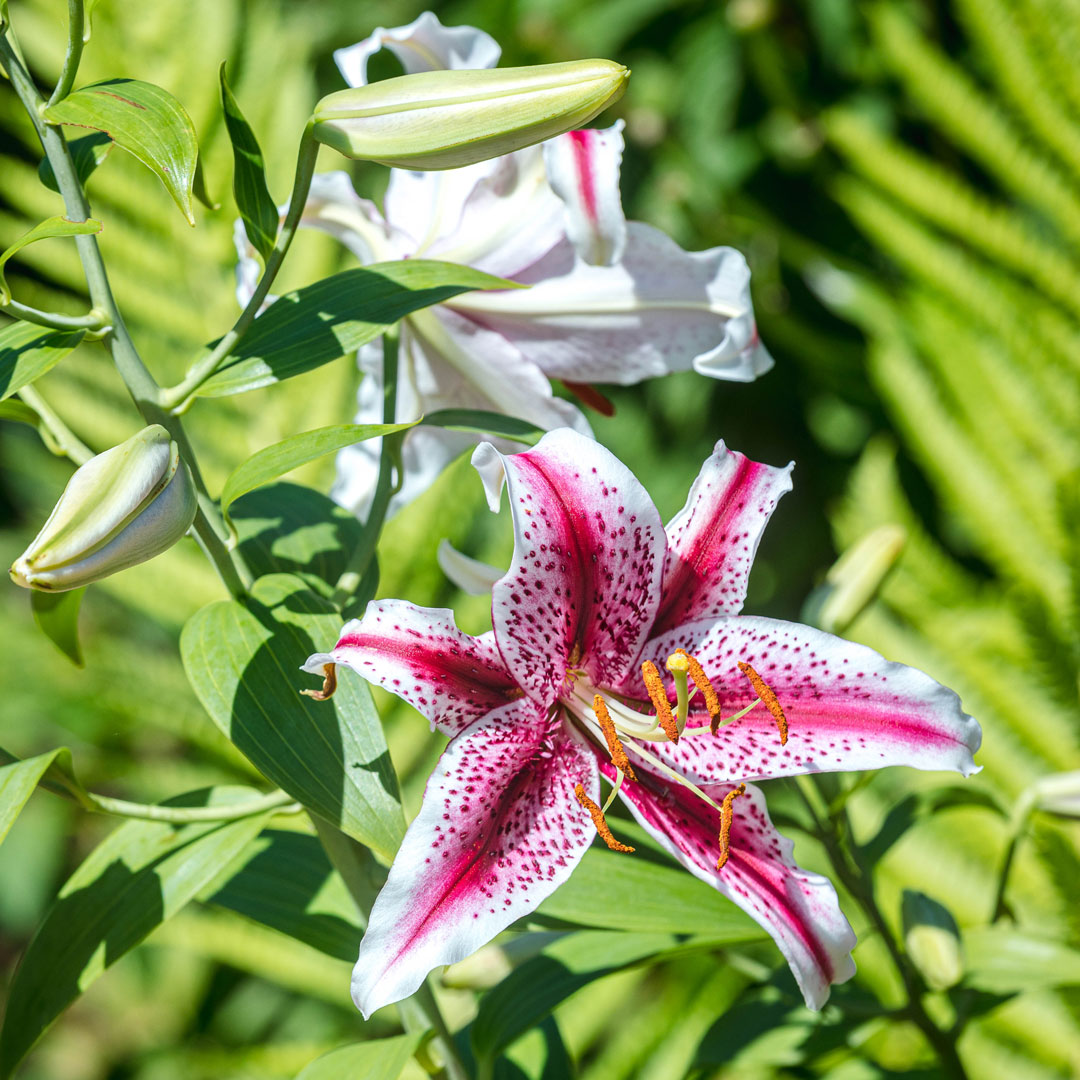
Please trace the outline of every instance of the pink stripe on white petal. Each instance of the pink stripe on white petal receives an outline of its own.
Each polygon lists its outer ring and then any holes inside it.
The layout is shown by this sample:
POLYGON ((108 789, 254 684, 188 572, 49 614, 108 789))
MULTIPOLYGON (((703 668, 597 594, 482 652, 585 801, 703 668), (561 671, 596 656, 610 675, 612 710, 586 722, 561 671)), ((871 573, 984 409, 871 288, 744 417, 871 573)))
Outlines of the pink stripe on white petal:
POLYGON ((599 777, 594 753, 570 736, 561 722, 547 723, 545 709, 523 698, 471 726, 449 744, 427 784, 420 813, 410 827, 373 908, 353 975, 352 996, 366 1018, 379 1007, 412 994, 432 968, 462 960, 514 921, 529 914, 569 876, 595 835, 595 828, 574 797, 574 786, 580 782, 593 800, 599 798, 599 777))
MULTIPOLYGON (((762 792, 751 786, 732 802, 733 815, 727 864, 718 872, 720 814, 686 788, 649 776, 638 783, 625 783, 619 792, 640 824, 694 875, 720 891, 755 919, 772 937, 789 964, 809 1008, 820 1009, 828 998, 830 985, 850 979, 856 970, 850 954, 857 940, 839 905, 835 889, 825 877, 800 869, 792 859, 793 842, 779 834, 771 823, 762 792)), ((720 803, 731 786, 710 790, 710 795, 720 803)), ((707 926, 692 928, 706 933, 707 926)), ((613 775, 610 765, 603 768, 613 775)))
POLYGON ((347 665, 371 682, 385 688, 410 704, 445 734, 454 735, 479 718, 522 695, 498 653, 492 632, 474 638, 457 629, 450 609, 422 609, 404 601, 388 600, 369 603, 362 619, 347 623, 334 650, 309 658, 303 669, 321 675, 322 665, 331 662, 347 665))
POLYGON ((750 571, 762 533, 782 495, 791 490, 791 464, 782 469, 753 462, 737 451, 729 451, 720 440, 693 483, 684 507, 667 525, 669 549, 665 566, 661 607, 653 634, 688 621, 738 613, 745 599, 750 571))
POLYGON ((567 428, 547 434, 533 450, 510 456, 498 456, 490 446, 480 446, 473 459, 491 495, 497 498, 499 480, 505 475, 516 534, 513 563, 492 591, 492 620, 499 650, 520 686, 541 703, 550 703, 562 685, 568 665, 584 667, 596 685, 612 685, 632 669, 654 619, 665 543, 660 517, 647 493, 629 470, 601 445, 567 428))
MULTIPOLYGON (((660 664, 677 648, 684 648, 698 659, 717 690, 725 718, 755 701, 756 695, 737 663, 748 662, 776 694, 789 726, 786 745, 781 745, 776 721, 762 703, 740 720, 721 726, 715 737, 705 732, 682 738, 678 744, 650 744, 650 749, 691 781, 701 784, 725 783, 819 772, 846 771, 901 765, 930 770, 957 770, 966 776, 978 770, 972 756, 982 740, 979 725, 962 710, 959 696, 917 669, 887 660, 868 648, 803 625, 758 617, 740 616, 687 624, 650 641, 642 656, 660 664)), ((708 719, 697 707, 688 722, 688 731, 707 726, 708 719)))
POLYGON ((565 205, 566 232, 579 257, 589 265, 612 266, 621 260, 626 245, 627 227, 621 204, 619 185, 621 160, 623 151, 622 120, 606 130, 592 129, 572 131, 544 143, 544 157, 549 184, 565 205))

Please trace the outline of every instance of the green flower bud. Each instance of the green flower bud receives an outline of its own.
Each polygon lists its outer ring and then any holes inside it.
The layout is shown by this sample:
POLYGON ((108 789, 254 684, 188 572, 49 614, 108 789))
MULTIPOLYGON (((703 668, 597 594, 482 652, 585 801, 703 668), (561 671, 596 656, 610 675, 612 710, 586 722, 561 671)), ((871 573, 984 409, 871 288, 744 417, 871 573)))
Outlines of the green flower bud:
POLYGON ((630 71, 616 63, 599 59, 516 68, 432 71, 410 74, 330 94, 319 102, 313 115, 315 138, 351 158, 367 159, 402 168, 428 170, 455 168, 503 155, 584 125, 623 94, 630 71))
POLYGON ((196 512, 196 492, 186 465, 180 459, 178 448, 164 428, 153 424, 123 443, 92 458, 75 472, 42 530, 9 570, 13 581, 23 587, 57 592, 80 587, 152 558, 174 544, 190 528, 196 512))
POLYGON ((884 524, 872 530, 847 549, 829 570, 816 598, 819 605, 814 622, 823 629, 841 635, 877 594, 887 576, 901 555, 906 542, 906 531, 900 525, 884 524))
POLYGON ((946 990, 959 982, 965 972, 959 929, 952 915, 946 907, 923 893, 913 890, 905 890, 902 899, 902 917, 906 952, 931 990, 946 990))
POLYGON ((1050 774, 1038 779, 1030 788, 1028 797, 1031 805, 1042 811, 1066 818, 1080 818, 1080 771, 1050 774))

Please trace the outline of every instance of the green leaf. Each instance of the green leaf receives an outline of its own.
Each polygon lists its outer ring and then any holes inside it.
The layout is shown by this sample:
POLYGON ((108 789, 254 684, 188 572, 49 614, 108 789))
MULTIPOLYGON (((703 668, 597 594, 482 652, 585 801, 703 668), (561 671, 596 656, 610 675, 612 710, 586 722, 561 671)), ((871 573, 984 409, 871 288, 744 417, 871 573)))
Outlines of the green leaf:
POLYGON ((49 768, 60 751, 55 750, 32 758, 13 762, 0 768, 0 843, 2 843, 11 827, 43 775, 49 768))
MULTIPOLYGON (((69 141, 68 145, 74 164, 76 174, 80 184, 84 184, 92 174, 107 158, 114 145, 112 139, 103 132, 96 132, 69 141)), ((43 185, 54 191, 59 193, 59 186, 50 162, 46 156, 39 164, 38 169, 39 177, 43 185)))
POLYGON ((1032 991, 1067 986, 1080 986, 1080 951, 1063 944, 1060 940, 1015 927, 1000 924, 963 931, 963 940, 966 963, 965 986, 996 994, 1032 991))
POLYGON ((406 430, 415 423, 385 425, 373 424, 359 425, 355 424, 335 425, 300 433, 258 451, 234 470, 225 482, 220 499, 222 512, 227 515, 229 506, 242 495, 277 478, 290 471, 329 453, 360 442, 406 430))
POLYGON ((5 399, 46 373, 77 346, 85 335, 85 330, 59 331, 24 322, 16 322, 0 329, 0 400, 5 399))
POLYGON ((417 1049, 424 1036, 422 1031, 390 1038, 373 1040, 339 1048, 318 1058, 302 1070, 296 1080, 367 1080, 397 1080, 417 1049))
POLYGON ((310 654, 331 649, 341 629, 341 617, 333 606, 292 575, 274 574, 257 580, 249 599, 212 603, 195 614, 185 625, 180 648, 189 681, 212 719, 261 772, 317 814, 389 860, 396 851, 405 830, 395 774, 367 683, 358 678, 344 677, 332 699, 318 702, 300 693, 317 687, 317 680, 298 669, 310 654))
POLYGON ((190 118, 180 102, 165 90, 152 84, 132 79, 113 79, 81 88, 43 111, 48 123, 90 128, 105 133, 118 145, 132 154, 158 175, 189 223, 195 225, 191 199, 198 154, 195 130, 190 118))
MULTIPOLYGON (((161 823, 132 820, 114 831, 93 851, 63 887, 28 948, 12 982, 0 1042, 0 1078, 8 1078, 32 1045, 68 1004, 81 994, 100 974, 189 901, 227 867, 259 833, 273 812, 223 824, 209 823, 178 827, 161 823)), ((221 804, 252 797, 252 790, 236 788, 194 793, 169 801, 169 805, 221 804)))
POLYGON ((8 399, 0 402, 0 419, 23 423, 37 428, 40 424, 40 418, 36 411, 21 401, 8 399))
POLYGON ((36 241, 48 238, 96 234, 102 230, 102 222, 91 219, 81 222, 74 222, 63 216, 56 216, 41 222, 24 234, 0 254, 0 307, 9 302, 11 297, 3 271, 8 260, 24 247, 36 241))
POLYGON ((45 635, 78 667, 84 667, 84 662, 78 636, 78 617, 81 604, 86 587, 55 593, 31 589, 31 604, 34 620, 45 635))
POLYGON ((425 415, 420 422, 423 426, 433 426, 451 430, 500 436, 533 446, 545 434, 545 430, 518 418, 482 410, 458 409, 445 409, 425 415))
POLYGON ((216 210, 220 208, 220 203, 214 200, 210 195, 207 188, 202 163, 202 154, 197 157, 193 180, 192 193, 207 209, 216 210))
POLYGON ((232 145, 234 158, 233 193, 248 239, 265 261, 274 247, 279 227, 279 212, 267 186, 263 156, 258 141, 227 84, 224 61, 220 68, 220 85, 225 124, 232 145))
POLYGON ((458 264, 416 259, 382 263, 345 271, 280 297, 255 322, 220 369, 197 392, 205 396, 224 396, 259 388, 311 370, 355 351, 362 345, 378 337, 399 320, 417 310, 472 290, 520 287, 513 283, 458 264))

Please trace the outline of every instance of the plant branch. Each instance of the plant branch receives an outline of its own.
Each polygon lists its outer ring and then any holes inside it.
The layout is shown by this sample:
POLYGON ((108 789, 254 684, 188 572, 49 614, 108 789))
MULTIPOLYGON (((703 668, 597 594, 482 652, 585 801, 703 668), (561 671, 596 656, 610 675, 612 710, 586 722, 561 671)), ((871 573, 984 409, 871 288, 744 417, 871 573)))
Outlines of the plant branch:
POLYGON ((72 90, 83 51, 85 27, 83 0, 68 0, 69 17, 68 30, 68 44, 61 75, 48 103, 52 105, 66 97, 72 90))
POLYGON ((62 453, 78 465, 82 465, 94 456, 94 452, 79 439, 41 396, 33 386, 25 386, 19 392, 19 396, 23 402, 37 413, 44 426, 62 453))
POLYGON ((108 320, 102 312, 92 311, 83 316, 70 316, 57 313, 45 312, 20 303, 12 299, 0 307, 2 313, 31 323, 58 330, 74 330, 103 331, 109 328, 108 320))
POLYGON ((138 803, 85 792, 84 805, 100 812, 127 818, 181 824, 201 822, 225 822, 255 815, 275 808, 280 813, 289 814, 301 812, 302 807, 285 792, 280 790, 255 799, 230 805, 198 807, 178 807, 138 803))

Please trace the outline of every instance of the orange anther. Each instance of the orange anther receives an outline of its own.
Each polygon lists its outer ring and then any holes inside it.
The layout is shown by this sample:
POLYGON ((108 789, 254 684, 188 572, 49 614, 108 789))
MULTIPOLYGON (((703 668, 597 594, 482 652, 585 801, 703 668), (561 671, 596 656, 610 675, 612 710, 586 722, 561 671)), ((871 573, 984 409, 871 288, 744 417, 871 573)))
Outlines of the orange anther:
POLYGON ((656 721, 671 741, 677 743, 679 739, 679 733, 677 723, 669 702, 662 678, 655 664, 650 661, 645 661, 642 665, 642 676, 650 699, 656 711, 656 721))
POLYGON ((323 666, 324 679, 322 688, 318 690, 310 689, 300 690, 301 694, 318 701, 325 701, 332 697, 337 687, 336 666, 333 662, 323 666))
POLYGON ((684 650, 677 648, 676 653, 685 657, 688 667, 689 674, 699 691, 703 695, 710 718, 710 729, 712 734, 716 734, 721 722, 721 706, 716 690, 706 675, 699 661, 684 650))
POLYGON ((736 798, 746 793, 746 786, 744 782, 739 787, 732 790, 725 796, 721 805, 721 819, 719 837, 720 853, 717 864, 717 870, 721 870, 725 866, 730 854, 730 835, 733 819, 733 803, 736 798))
POLYGON ((636 851, 633 847, 620 842, 614 837, 601 809, 585 792, 583 785, 579 783, 575 788, 575 795, 579 803, 589 813, 600 836, 612 851, 630 853, 636 851))
POLYGON ((780 736, 781 745, 786 744, 788 737, 788 724, 783 710, 775 693, 754 669, 747 663, 739 661, 738 666, 743 673, 747 677, 760 700, 764 703, 776 721, 780 736))
POLYGON ((624 774, 631 781, 637 780, 625 750, 618 735, 605 702, 600 694, 596 694, 594 698, 593 709, 599 725, 607 743, 612 764, 624 774))

